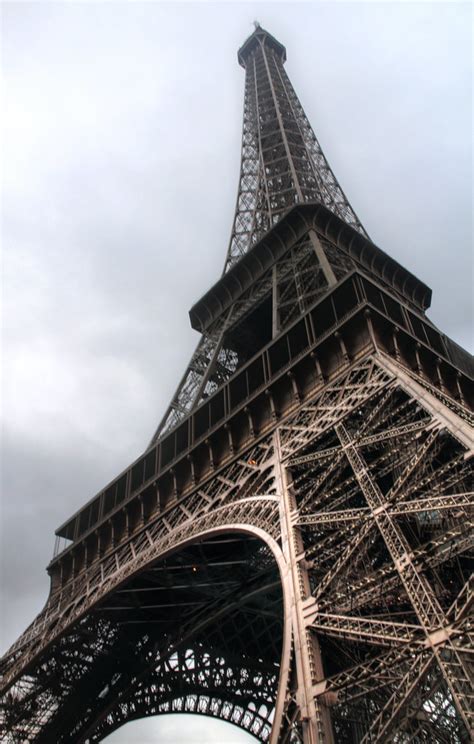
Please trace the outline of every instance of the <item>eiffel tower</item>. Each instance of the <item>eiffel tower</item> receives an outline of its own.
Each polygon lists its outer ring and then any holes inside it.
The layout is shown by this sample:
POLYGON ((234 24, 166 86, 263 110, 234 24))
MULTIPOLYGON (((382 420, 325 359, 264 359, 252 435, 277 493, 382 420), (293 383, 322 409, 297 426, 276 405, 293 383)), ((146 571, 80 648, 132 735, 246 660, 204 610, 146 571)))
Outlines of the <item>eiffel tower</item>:
POLYGON ((145 452, 57 530, 57 550, 48 567, 52 587, 44 609, 4 656, 1 669, 3 742, 96 743, 131 719, 174 712, 192 712, 231 721, 265 743, 469 742, 472 732, 472 583, 469 573, 469 552, 472 547, 471 435, 472 359, 425 317, 432 296, 428 287, 372 243, 333 174, 284 69, 286 49, 258 24, 237 55, 246 74, 240 180, 231 237, 222 276, 190 310, 191 324, 201 338, 171 403, 145 452))

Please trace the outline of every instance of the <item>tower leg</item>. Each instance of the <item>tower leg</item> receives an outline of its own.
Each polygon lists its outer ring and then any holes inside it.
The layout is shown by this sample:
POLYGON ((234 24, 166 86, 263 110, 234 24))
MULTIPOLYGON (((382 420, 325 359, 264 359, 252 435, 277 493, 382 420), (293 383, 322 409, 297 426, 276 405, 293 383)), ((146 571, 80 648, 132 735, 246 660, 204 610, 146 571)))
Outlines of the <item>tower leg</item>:
POLYGON ((275 469, 277 492, 280 497, 281 530, 282 538, 282 550, 288 565, 288 569, 284 582, 284 591, 289 593, 291 609, 291 621, 293 640, 296 703, 299 713, 297 717, 301 724, 302 735, 304 744, 334 744, 334 738, 329 710, 322 700, 314 698, 314 685, 324 678, 322 659, 318 642, 305 619, 305 606, 311 599, 310 585, 305 560, 303 544, 296 524, 297 510, 296 501, 291 491, 291 483, 289 475, 282 462, 279 433, 277 429, 274 435, 275 469))

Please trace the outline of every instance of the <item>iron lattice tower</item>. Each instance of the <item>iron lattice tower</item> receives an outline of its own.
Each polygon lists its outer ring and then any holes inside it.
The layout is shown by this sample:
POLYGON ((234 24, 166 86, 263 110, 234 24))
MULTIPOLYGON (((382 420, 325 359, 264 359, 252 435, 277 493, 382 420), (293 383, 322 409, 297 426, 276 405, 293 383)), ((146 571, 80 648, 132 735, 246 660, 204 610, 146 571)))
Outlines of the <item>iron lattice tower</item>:
POLYGON ((468 742, 472 729, 472 625, 469 614, 474 592, 469 574, 473 496, 470 487, 472 359, 426 319, 431 290, 370 241, 330 169, 285 72, 285 48, 259 26, 238 52, 246 77, 241 174, 231 240, 222 277, 190 311, 191 322, 202 338, 165 416, 145 453, 56 531, 59 547, 48 568, 52 586, 45 608, 2 659, 3 727, 6 742, 96 742, 131 718, 185 710, 225 719, 270 742, 468 742))

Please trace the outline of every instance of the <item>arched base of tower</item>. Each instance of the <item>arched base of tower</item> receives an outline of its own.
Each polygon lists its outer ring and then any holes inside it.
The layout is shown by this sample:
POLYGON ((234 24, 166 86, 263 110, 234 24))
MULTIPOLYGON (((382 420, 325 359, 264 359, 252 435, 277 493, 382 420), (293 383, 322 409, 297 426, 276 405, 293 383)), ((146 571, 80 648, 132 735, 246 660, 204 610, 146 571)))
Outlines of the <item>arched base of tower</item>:
POLYGON ((434 388, 427 380, 378 351, 344 365, 284 417, 275 417, 273 430, 265 431, 185 502, 195 513, 187 514, 178 500, 81 573, 51 598, 36 626, 37 637, 25 635, 22 657, 11 657, 10 675, 18 674, 5 699, 4 714, 11 742, 97 742, 128 720, 177 709, 195 710, 230 721, 270 744, 368 744, 381 741, 461 743, 469 741, 471 720, 472 635, 468 617, 473 598, 469 559, 472 542, 471 454, 467 409, 434 388))

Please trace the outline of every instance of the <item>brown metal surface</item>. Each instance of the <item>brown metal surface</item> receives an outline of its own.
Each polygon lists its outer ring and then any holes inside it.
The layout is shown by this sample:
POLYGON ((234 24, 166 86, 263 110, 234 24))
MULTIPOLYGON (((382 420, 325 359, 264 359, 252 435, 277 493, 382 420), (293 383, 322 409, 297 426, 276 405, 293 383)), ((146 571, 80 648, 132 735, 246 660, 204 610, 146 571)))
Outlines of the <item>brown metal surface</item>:
POLYGON ((242 169, 235 217, 224 277, 193 309, 203 336, 160 427, 146 452, 57 530, 59 547, 49 566, 51 592, 45 608, 2 659, 2 740, 9 742, 96 742, 135 717, 191 711, 233 722, 262 741, 313 744, 387 742, 469 742, 473 730, 472 558, 474 494, 472 490, 472 378, 469 359, 425 318, 429 290, 370 243, 329 168, 284 71, 285 48, 259 26, 238 54, 246 73, 242 169))

